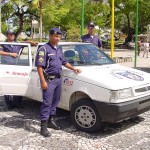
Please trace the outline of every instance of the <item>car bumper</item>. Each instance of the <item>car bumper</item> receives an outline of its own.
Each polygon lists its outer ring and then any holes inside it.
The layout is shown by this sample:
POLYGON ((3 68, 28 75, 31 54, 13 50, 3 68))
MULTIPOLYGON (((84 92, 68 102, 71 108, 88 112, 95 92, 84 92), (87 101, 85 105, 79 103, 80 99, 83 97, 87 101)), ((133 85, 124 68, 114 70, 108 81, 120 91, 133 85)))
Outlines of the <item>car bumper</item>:
POLYGON ((97 108, 99 114, 103 121, 110 122, 118 122, 126 119, 129 118, 136 116, 144 112, 149 110, 150 108, 150 94, 149 96, 140 98, 131 101, 115 104, 117 103, 107 103, 96 101, 94 100, 95 107, 97 108))

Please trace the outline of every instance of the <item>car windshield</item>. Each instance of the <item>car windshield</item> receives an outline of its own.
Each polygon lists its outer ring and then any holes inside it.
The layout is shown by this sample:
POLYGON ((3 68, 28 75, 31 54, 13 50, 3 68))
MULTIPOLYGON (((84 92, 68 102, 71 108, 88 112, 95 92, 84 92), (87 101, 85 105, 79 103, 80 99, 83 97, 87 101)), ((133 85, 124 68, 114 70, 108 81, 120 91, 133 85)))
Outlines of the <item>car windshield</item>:
POLYGON ((70 45, 70 44, 68 45, 60 45, 60 46, 62 49, 65 57, 68 62, 75 66, 84 65, 100 65, 113 64, 115 63, 108 55, 103 52, 104 51, 99 50, 99 48, 92 44, 74 44, 70 45))

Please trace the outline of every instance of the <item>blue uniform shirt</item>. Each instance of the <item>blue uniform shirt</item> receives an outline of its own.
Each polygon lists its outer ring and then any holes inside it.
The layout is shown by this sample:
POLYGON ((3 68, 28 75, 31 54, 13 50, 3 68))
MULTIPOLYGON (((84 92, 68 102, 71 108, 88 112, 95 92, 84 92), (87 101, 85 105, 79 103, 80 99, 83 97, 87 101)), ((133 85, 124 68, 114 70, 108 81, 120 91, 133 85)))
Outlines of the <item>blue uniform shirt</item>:
MULTIPOLYGON (((7 52, 10 53, 15 53, 19 54, 20 51, 23 46, 15 45, 1 45, 0 50, 1 51, 7 52)), ((2 56, 2 62, 4 63, 11 64, 15 64, 16 60, 17 59, 10 56, 2 56)))
POLYGON ((91 43, 92 43, 100 48, 101 46, 102 48, 102 44, 98 36, 97 35, 93 35, 93 37, 92 37, 88 34, 85 35, 81 37, 82 41, 82 42, 91 43))
POLYGON ((23 46, 15 45, 2 45, 3 51, 6 52, 15 53, 19 54, 20 50, 23 46))
POLYGON ((36 66, 41 66, 43 67, 43 71, 47 74, 51 74, 55 75, 57 74, 61 74, 62 70, 62 65, 65 65, 67 62, 64 56, 61 48, 59 47, 54 48, 49 42, 47 43, 38 49, 36 59, 36 63, 35 61, 36 66))

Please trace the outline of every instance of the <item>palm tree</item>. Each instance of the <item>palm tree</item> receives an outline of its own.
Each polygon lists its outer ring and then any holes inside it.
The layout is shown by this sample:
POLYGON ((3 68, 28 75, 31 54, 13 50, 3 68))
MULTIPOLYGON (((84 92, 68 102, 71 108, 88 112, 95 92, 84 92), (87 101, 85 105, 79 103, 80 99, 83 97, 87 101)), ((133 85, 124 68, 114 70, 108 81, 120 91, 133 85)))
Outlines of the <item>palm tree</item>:
POLYGON ((42 20, 42 12, 43 4, 43 0, 33 0, 32 3, 33 8, 39 8, 40 10, 40 16, 39 20, 40 26, 40 42, 42 42, 42 27, 43 29, 42 20))

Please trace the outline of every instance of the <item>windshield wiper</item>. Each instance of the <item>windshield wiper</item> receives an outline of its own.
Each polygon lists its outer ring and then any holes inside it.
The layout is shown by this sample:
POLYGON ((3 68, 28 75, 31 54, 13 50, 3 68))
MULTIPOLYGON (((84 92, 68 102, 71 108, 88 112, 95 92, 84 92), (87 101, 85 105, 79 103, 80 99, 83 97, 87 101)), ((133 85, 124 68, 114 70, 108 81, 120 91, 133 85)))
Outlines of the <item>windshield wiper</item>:
POLYGON ((92 64, 90 65, 102 65, 104 64, 94 63, 92 64))
POLYGON ((90 62, 77 61, 77 63, 82 64, 88 65, 86 64, 90 65, 90 62))

